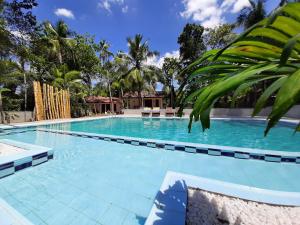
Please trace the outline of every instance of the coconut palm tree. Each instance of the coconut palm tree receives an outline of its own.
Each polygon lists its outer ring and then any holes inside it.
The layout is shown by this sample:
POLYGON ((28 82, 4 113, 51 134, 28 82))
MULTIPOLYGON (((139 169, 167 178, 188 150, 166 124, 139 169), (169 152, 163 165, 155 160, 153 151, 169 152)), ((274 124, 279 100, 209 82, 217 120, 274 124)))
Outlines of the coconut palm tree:
POLYGON ((59 63, 62 64, 63 62, 63 49, 65 48, 70 49, 75 43, 74 39, 70 38, 70 37, 72 33, 65 22, 61 20, 59 20, 54 27, 50 22, 45 22, 44 25, 44 30, 45 36, 44 34, 43 40, 50 45, 51 49, 51 52, 56 55, 59 63))
POLYGON ((257 23, 266 17, 265 4, 265 0, 259 0, 253 1, 255 0, 249 0, 250 6, 251 7, 245 7, 241 12, 237 19, 237 24, 238 26, 242 26, 246 29, 257 23))
POLYGON ((155 51, 151 51, 147 41, 143 41, 143 35, 138 34, 133 38, 127 38, 127 40, 129 51, 127 57, 126 57, 129 64, 129 71, 122 77, 125 77, 127 81, 131 83, 131 87, 138 92, 139 97, 139 101, 140 107, 142 104, 142 98, 141 94, 145 86, 151 86, 155 82, 150 82, 156 79, 157 71, 155 71, 155 67, 147 65, 146 62, 149 57, 153 57, 158 55, 159 53, 155 51))
POLYGON ((58 68, 53 69, 52 73, 54 77, 53 85, 61 89, 68 89, 73 87, 71 86, 75 83, 80 83, 82 80, 80 74, 81 74, 80 72, 75 70, 69 71, 68 67, 66 65, 62 65, 58 68))
POLYGON ((101 66, 101 70, 102 80, 108 85, 110 101, 111 103, 110 108, 111 106, 111 112, 115 111, 114 110, 113 104, 112 97, 111 85, 113 81, 114 71, 113 64, 109 61, 110 59, 113 55, 113 53, 109 51, 110 45, 107 41, 103 40, 101 40, 99 44, 99 57, 101 66))

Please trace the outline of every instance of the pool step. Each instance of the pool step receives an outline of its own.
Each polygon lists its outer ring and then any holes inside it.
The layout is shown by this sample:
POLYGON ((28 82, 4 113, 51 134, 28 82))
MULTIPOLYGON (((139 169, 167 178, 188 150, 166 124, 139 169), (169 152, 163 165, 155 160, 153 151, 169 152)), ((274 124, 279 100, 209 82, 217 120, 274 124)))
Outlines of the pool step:
POLYGON ((36 166, 42 163, 46 162, 51 159, 53 159, 53 155, 54 153, 52 149, 37 145, 34 145, 21 142, 8 139, 0 139, 0 143, 5 145, 9 148, 10 147, 15 147, 20 149, 24 151, 20 152, 19 152, 12 155, 5 156, 1 156, 0 159, 0 178, 13 174, 18 171, 32 166, 36 166))

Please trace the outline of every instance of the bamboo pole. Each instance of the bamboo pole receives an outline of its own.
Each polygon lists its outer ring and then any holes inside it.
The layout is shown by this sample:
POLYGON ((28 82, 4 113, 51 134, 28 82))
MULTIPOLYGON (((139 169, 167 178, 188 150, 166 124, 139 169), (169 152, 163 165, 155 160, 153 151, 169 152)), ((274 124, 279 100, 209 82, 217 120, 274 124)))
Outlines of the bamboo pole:
POLYGON ((50 86, 50 96, 51 100, 50 98, 51 104, 51 108, 53 116, 54 119, 58 119, 57 118, 55 110, 54 93, 53 95, 53 86, 50 86))
POLYGON ((54 92, 55 104, 55 108, 57 116, 57 118, 60 118, 59 110, 58 106, 59 102, 58 101, 58 89, 56 88, 55 87, 54 92))
POLYGON ((42 96, 40 83, 36 81, 32 84, 34 84, 34 91, 35 103, 36 115, 36 119, 37 121, 42 120, 44 119, 43 112, 44 110, 42 96))
POLYGON ((35 103, 35 110, 36 120, 50 119, 67 118, 71 118, 71 109, 70 94, 69 90, 58 90, 58 88, 54 88, 54 87, 47 84, 40 85, 39 81, 34 81, 33 83, 35 103))
POLYGON ((69 88, 67 92, 68 96, 68 118, 71 118, 71 104, 70 95, 69 88))
POLYGON ((42 93, 43 91, 43 104, 44 110, 43 114, 46 119, 48 118, 48 112, 47 110, 48 106, 47 108, 46 96, 45 98, 46 94, 46 84, 43 84, 42 93))

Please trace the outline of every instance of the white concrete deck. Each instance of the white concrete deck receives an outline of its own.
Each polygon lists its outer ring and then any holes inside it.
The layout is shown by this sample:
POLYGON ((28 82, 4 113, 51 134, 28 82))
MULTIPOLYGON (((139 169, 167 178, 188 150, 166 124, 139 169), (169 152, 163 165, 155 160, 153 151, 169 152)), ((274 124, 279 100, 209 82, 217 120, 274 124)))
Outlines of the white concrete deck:
POLYGON ((5 156, 10 156, 18 154, 23 152, 26 151, 26 150, 16 147, 2 143, 0 143, 0 157, 5 156))

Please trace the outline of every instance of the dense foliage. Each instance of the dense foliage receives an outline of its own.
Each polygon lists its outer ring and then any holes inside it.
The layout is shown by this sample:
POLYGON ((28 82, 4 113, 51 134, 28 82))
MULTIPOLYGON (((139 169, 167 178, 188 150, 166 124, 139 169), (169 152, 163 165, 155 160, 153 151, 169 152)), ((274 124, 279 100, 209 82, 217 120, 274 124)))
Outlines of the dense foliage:
POLYGON ((213 106, 229 107, 230 105, 252 107, 256 103, 253 115, 257 115, 264 106, 273 104, 273 110, 269 117, 269 123, 265 133, 295 104, 299 101, 299 45, 300 9, 297 0, 283 0, 271 16, 266 15, 265 0, 250 0, 250 7, 243 8, 235 24, 224 24, 208 29, 198 24, 187 24, 179 36, 177 42, 179 46, 179 58, 165 58, 160 68, 148 62, 152 58, 158 57, 158 52, 152 50, 149 44, 141 34, 127 38, 128 49, 126 53, 119 51, 115 53, 111 52, 109 43, 105 40, 97 41, 94 37, 87 34, 83 35, 71 30, 65 22, 61 20, 53 24, 48 21, 38 21, 32 12, 33 7, 38 7, 36 0, 0 0, 0 116, 1 122, 8 121, 5 111, 18 110, 34 110, 34 103, 32 81, 36 80, 47 83, 59 88, 69 89, 71 93, 72 116, 83 116, 90 113, 84 98, 90 95, 97 95, 122 98, 124 93, 137 92, 142 106, 142 91, 154 92, 160 82, 162 86, 162 90, 166 97, 164 105, 174 107, 194 106, 191 120, 201 120, 204 129, 209 128, 209 112, 213 106), (238 27, 246 30, 239 36, 233 32, 238 27))
MULTIPOLYGON (((203 129, 210 128, 210 122, 209 115, 212 108, 219 99, 229 94, 233 93, 233 103, 238 95, 250 87, 259 84, 268 84, 257 101, 253 112, 253 116, 257 115, 262 109, 270 98, 274 98, 272 110, 268 118, 268 123, 265 134, 269 131, 288 110, 300 100, 300 13, 300 3, 290 3, 274 11, 269 17, 250 27, 227 46, 220 50, 210 50, 186 68, 189 74, 189 85, 193 86, 196 82, 202 88, 194 89, 186 99, 187 102, 194 102, 193 111, 191 115, 191 120, 201 121, 203 129)), ((300 125, 296 129, 300 131, 300 125)))

